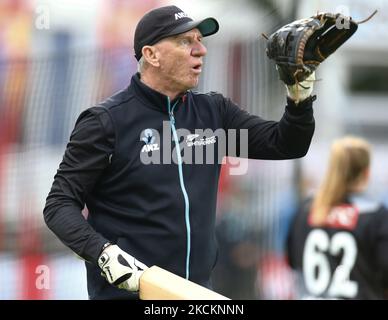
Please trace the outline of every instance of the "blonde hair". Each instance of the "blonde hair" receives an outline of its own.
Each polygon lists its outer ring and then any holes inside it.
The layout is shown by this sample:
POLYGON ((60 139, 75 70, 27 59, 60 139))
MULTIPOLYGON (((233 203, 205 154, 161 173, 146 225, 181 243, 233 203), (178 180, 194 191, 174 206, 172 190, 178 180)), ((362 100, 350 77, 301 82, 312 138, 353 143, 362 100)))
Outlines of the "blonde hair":
POLYGON ((350 136, 346 136, 333 142, 331 149, 329 164, 326 174, 320 186, 312 204, 311 217, 312 224, 320 224, 324 223, 328 214, 332 207, 337 205, 344 201, 346 196, 352 189, 363 177, 365 172, 370 167, 370 145, 366 140, 356 137, 350 136))

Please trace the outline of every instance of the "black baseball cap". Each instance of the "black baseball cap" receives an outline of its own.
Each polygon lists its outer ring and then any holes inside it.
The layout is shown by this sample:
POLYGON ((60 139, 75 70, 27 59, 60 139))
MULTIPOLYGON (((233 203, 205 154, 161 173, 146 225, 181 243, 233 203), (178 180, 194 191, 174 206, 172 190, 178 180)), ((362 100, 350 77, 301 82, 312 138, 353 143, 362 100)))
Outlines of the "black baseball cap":
POLYGON ((152 45, 167 37, 184 33, 195 28, 198 28, 204 38, 205 37, 214 34, 219 30, 219 25, 216 19, 210 17, 199 21, 194 21, 185 13, 182 10, 175 6, 165 6, 150 11, 143 16, 136 27, 134 39, 134 44, 135 58, 139 61, 142 55, 142 48, 147 45, 152 45))

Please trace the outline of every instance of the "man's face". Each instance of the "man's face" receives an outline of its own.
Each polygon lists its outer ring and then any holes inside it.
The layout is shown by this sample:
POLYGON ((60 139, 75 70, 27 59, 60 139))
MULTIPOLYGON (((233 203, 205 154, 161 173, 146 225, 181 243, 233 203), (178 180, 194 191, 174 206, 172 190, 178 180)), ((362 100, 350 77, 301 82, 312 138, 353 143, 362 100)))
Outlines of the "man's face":
POLYGON ((202 35, 198 29, 194 29, 176 36, 169 37, 160 41, 156 46, 160 53, 160 71, 170 89, 176 90, 182 92, 197 86, 202 67, 202 58, 206 55, 207 51, 206 47, 202 43, 202 35))

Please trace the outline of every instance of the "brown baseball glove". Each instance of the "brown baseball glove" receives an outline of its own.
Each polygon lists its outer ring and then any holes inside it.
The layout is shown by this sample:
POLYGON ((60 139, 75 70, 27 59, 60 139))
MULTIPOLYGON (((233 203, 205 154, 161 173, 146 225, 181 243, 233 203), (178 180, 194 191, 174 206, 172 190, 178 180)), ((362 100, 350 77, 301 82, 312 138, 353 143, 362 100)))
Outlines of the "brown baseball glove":
POLYGON ((266 51, 268 57, 275 61, 280 78, 286 85, 291 85, 302 82, 306 79, 316 70, 318 66, 341 46, 356 32, 359 24, 367 21, 373 17, 377 12, 377 10, 364 21, 356 22, 350 17, 343 16, 342 14, 321 13, 306 19, 298 20, 284 26, 275 32, 269 37, 262 35, 268 40, 266 51))

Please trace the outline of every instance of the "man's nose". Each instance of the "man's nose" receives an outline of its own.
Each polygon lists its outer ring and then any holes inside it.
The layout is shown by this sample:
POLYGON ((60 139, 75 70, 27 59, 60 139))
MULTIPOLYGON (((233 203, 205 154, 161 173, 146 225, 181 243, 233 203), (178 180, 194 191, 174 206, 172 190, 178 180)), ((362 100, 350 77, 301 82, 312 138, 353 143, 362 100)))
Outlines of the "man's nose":
POLYGON ((205 56, 207 53, 207 49, 201 42, 197 42, 195 46, 192 49, 191 54, 198 57, 205 56))

